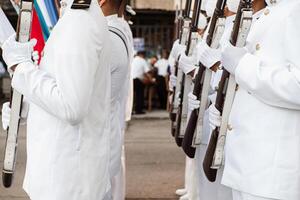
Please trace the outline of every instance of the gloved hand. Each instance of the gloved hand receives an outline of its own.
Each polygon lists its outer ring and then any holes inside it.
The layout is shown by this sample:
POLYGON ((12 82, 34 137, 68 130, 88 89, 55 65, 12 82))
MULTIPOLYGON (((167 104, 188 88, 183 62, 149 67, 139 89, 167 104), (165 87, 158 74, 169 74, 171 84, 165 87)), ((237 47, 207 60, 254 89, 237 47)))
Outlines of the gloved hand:
POLYGON ((39 56, 39 52, 37 51, 33 51, 32 55, 32 59, 34 63, 35 66, 38 66, 39 59, 40 57, 39 56))
POLYGON ((209 108, 209 122, 211 130, 213 130, 217 128, 215 127, 219 127, 221 126, 221 122, 222 118, 221 117, 221 113, 216 109, 215 105, 212 104, 209 108))
MULTIPOLYGON (((7 130, 10 122, 11 110, 10 106, 10 102, 7 102, 3 104, 2 111, 2 125, 4 130, 7 130)), ((21 115, 20 125, 25 125, 26 123, 27 118, 29 109, 29 105, 28 103, 23 101, 21 115)))
POLYGON ((188 107, 189 111, 192 111, 196 109, 199 109, 200 105, 200 101, 196 99, 198 98, 191 92, 188 94, 188 107))
POLYGON ((181 45, 179 42, 179 40, 176 40, 173 45, 171 52, 174 59, 178 59, 178 58, 181 54, 185 52, 186 48, 186 47, 185 45, 181 45))
POLYGON ((241 48, 235 47, 229 42, 228 42, 222 54, 221 62, 225 69, 229 72, 234 75, 235 73, 235 71, 242 57, 248 52, 246 48, 241 48))
POLYGON ((184 54, 181 54, 179 61, 179 65, 178 65, 181 70, 186 74, 187 74, 194 70, 196 67, 195 63, 196 63, 193 56, 189 57, 184 54))
POLYGON ((221 60, 221 56, 222 54, 221 49, 214 49, 208 46, 206 42, 203 39, 202 41, 198 43, 196 49, 197 47, 197 61, 202 63, 205 67, 210 68, 214 65, 221 60))
POLYGON ((32 53, 37 42, 37 40, 33 39, 28 42, 24 43, 17 42, 15 38, 17 37, 14 33, 13 35, 8 38, 1 47, 3 51, 2 55, 4 60, 8 67, 8 71, 11 75, 13 72, 12 67, 21 63, 26 62, 32 62, 32 53))
POLYGON ((169 84, 169 88, 172 90, 175 86, 176 88, 177 81, 177 77, 175 75, 171 74, 170 77, 169 84))

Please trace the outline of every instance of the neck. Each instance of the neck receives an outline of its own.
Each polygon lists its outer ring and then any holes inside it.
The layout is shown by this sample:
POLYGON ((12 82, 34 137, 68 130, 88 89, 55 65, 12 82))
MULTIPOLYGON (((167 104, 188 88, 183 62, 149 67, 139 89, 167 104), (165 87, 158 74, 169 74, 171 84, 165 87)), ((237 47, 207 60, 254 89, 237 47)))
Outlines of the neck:
POLYGON ((252 4, 253 12, 255 13, 265 8, 266 6, 265 1, 263 0, 254 0, 252 4))
POLYGON ((104 16, 108 16, 116 14, 118 14, 118 9, 113 8, 111 7, 105 6, 105 3, 102 7, 102 9, 104 16))

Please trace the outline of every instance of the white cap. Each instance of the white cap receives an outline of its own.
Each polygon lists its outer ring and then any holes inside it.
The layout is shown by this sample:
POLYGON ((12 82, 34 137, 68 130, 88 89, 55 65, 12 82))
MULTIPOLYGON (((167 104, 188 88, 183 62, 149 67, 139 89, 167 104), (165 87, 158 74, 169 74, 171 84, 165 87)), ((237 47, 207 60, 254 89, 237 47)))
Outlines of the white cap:
POLYGON ((199 17, 198 24, 198 29, 205 29, 207 25, 207 19, 201 12, 199 17))

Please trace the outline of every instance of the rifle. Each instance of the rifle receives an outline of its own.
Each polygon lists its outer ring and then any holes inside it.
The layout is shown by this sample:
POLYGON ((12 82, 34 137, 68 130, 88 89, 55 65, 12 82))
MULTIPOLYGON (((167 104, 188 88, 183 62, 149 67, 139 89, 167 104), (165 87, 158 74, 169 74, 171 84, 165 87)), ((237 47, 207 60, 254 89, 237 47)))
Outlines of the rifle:
MULTIPOLYGON (((182 71, 182 77, 183 75, 182 81, 180 87, 181 91, 180 96, 180 100, 178 108, 176 124, 177 125, 175 135, 177 135, 180 139, 181 137, 181 146, 182 144, 182 139, 183 141, 186 126, 188 113, 188 105, 187 103, 188 99, 188 95, 187 95, 190 90, 191 85, 192 83, 192 79, 187 77, 182 71)), ((196 45, 198 41, 199 36, 198 31, 198 23, 200 15, 201 9, 201 4, 202 2, 203 1, 199 0, 194 2, 194 10, 192 18, 192 23, 190 31, 188 40, 186 46, 186 50, 185 54, 188 56, 191 56, 196 45)))
MULTIPOLYGON (((199 65, 199 69, 195 79, 194 90, 193 88, 193 93, 197 98, 200 102, 200 108, 192 111, 185 132, 183 143, 183 149, 187 156, 194 159, 196 147, 200 144, 202 135, 203 127, 203 120, 205 112, 207 108, 208 102, 208 98, 210 87, 210 83, 212 75, 212 70, 206 68, 200 61, 199 65)), ((210 26, 208 31, 208 35, 206 39, 206 44, 212 48, 217 49, 225 29, 225 20, 224 11, 226 3, 226 0, 218 0, 216 6, 213 16, 211 19, 210 26)))
MULTIPOLYGON (((216 128, 213 132, 207 149, 203 164, 204 171, 209 181, 214 182, 216 178, 217 174, 217 170, 220 169, 223 163, 224 155, 224 150, 227 130, 228 124, 228 120, 235 94, 236 88, 236 84, 234 76, 229 73, 226 69, 223 69, 223 72, 221 80, 219 84, 215 106, 222 114, 222 119, 221 126, 216 128)), ((239 6, 238 12, 237 12, 232 32, 230 41, 233 46, 241 47, 245 47, 247 37, 251 28, 253 11, 252 10, 252 5, 251 0, 241 0, 239 6)))
MULTIPOLYGON (((175 65, 175 76, 177 76, 177 82, 176 87, 173 88, 173 94, 171 106, 170 118, 172 122, 171 129, 172 134, 175 138, 177 145, 181 147, 182 139, 183 138, 175 137, 176 127, 177 127, 176 122, 177 115, 179 104, 179 99, 175 96, 181 93, 176 90, 179 90, 182 80, 182 73, 181 68, 180 70, 178 66, 179 62, 179 58, 177 58, 175 65)), ((187 43, 188 35, 190 31, 190 28, 191 20, 189 17, 189 12, 190 14, 192 0, 187 0, 186 2, 185 9, 183 13, 183 17, 181 16, 179 17, 179 21, 181 28, 180 34, 179 43, 184 45, 187 43)))
MULTIPOLYGON (((5 150, 4 165, 2 173, 3 185, 7 188, 11 186, 15 169, 17 152, 18 141, 18 137, 20 118, 22 107, 23 95, 17 91, 12 89, 12 94, 10 106, 11 106, 11 114, 9 126, 7 133, 6 145, 5 150)), ((32 16, 33 4, 33 0, 22 0, 21 2, 20 11, 17 28, 17 41, 22 42, 28 42, 30 39, 32 16)))

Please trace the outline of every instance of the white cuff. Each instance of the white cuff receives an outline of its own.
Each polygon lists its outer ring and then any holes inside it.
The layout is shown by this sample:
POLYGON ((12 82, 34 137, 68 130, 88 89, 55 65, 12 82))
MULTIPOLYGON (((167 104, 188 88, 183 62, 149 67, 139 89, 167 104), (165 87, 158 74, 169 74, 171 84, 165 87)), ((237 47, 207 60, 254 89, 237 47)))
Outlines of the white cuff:
POLYGON ((261 62, 260 61, 257 57, 249 53, 246 53, 241 59, 235 71, 235 74, 236 82, 244 88, 244 89, 249 90, 248 83, 248 82, 252 80, 252 74, 255 74, 257 69, 260 65, 261 62))

